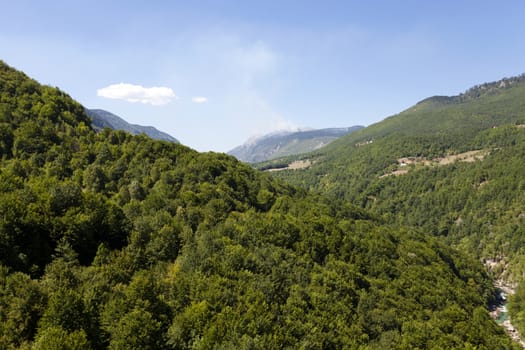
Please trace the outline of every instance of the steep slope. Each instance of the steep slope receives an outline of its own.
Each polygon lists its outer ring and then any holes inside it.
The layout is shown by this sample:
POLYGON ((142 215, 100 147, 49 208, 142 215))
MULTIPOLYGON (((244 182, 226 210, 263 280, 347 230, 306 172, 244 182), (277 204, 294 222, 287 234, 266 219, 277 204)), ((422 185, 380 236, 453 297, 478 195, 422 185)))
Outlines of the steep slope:
POLYGON ((295 155, 309 152, 323 147, 340 137, 363 128, 362 126, 355 126, 344 128, 332 128, 293 132, 283 132, 266 135, 249 141, 244 144, 233 149, 227 153, 234 156, 238 159, 245 162, 254 163, 291 155, 295 155))
POLYGON ((151 126, 143 126, 129 123, 120 117, 107 111, 99 109, 86 109, 85 112, 92 120, 92 125, 97 129, 102 129, 107 127, 116 130, 122 130, 130 133, 134 135, 139 135, 143 133, 154 139, 178 143, 180 142, 170 135, 159 130, 151 126))
POLYGON ((2 135, 0 174, 0 348, 74 348, 149 349, 232 348, 330 348, 375 349, 442 348, 512 349, 511 342, 488 316, 486 305, 494 294, 490 280, 478 262, 414 230, 387 226, 351 205, 307 193, 274 180, 227 155, 196 152, 180 145, 108 129, 96 134, 81 106, 59 90, 41 85, 0 62, 0 128, 2 135))

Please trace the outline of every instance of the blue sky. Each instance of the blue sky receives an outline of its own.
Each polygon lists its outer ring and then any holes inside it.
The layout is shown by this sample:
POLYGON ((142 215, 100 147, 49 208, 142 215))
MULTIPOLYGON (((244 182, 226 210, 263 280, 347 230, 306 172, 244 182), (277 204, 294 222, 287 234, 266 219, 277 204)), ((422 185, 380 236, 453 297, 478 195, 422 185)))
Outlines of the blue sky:
POLYGON ((476 84, 525 73, 525 2, 521 0, 400 1, 297 1, 293 0, 237 1, 110 1, 8 0, 0 2, 0 59, 43 83, 61 88, 88 108, 102 108, 121 116, 131 123, 154 126, 171 134, 185 144, 200 151, 228 151, 252 136, 281 129, 339 127, 370 124, 401 111, 428 96, 457 94, 476 84))

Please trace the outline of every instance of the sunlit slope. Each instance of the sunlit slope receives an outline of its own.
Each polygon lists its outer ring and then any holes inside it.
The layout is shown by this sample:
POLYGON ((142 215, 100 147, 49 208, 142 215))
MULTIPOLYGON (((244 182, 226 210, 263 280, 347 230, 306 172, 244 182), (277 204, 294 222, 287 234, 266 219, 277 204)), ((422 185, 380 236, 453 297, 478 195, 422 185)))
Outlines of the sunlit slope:
MULTIPOLYGON (((385 173, 391 168, 395 167, 401 157, 425 157, 429 159, 472 150, 483 146, 476 139, 479 132, 500 126, 525 124, 525 77, 521 76, 474 87, 460 95, 452 97, 431 97, 400 113, 335 141, 321 150, 302 156, 275 160, 274 163, 281 166, 298 158, 311 160, 312 165, 306 170, 281 172, 277 175, 299 185, 343 196, 348 192, 354 192, 362 187, 362 182, 385 173)), ((261 167, 269 168, 272 163, 263 163, 261 167)))

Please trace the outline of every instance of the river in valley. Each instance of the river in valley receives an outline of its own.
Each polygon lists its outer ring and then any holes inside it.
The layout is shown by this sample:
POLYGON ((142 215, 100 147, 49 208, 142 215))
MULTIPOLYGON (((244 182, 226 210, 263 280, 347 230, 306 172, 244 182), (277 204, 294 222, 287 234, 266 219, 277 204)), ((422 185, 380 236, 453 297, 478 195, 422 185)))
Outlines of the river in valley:
POLYGON ((514 294, 514 287, 508 284, 506 284, 501 280, 496 280, 496 287, 499 293, 498 303, 493 306, 493 311, 491 311, 491 316, 497 323, 499 325, 505 328, 506 331, 511 338, 525 348, 525 342, 517 330, 512 324, 510 318, 508 314, 508 296, 514 294))

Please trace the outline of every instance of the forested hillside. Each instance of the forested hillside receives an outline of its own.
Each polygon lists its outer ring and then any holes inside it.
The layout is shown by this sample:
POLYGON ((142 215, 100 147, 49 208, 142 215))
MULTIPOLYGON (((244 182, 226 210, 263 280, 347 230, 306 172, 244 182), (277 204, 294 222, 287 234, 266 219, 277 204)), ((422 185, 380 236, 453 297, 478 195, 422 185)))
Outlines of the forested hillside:
MULTIPOLYGON (((286 171, 275 174, 291 183, 347 200, 381 217, 387 222, 416 228, 484 261, 492 261, 492 273, 511 283, 523 284, 525 263, 524 237, 525 203, 525 127, 525 78, 521 76, 475 87, 463 94, 453 97, 434 97, 423 101, 408 110, 333 143, 317 153, 304 156, 312 162, 310 169, 299 171, 286 171)), ((515 322, 525 333, 525 287, 520 287, 510 307, 515 322)))
POLYGON ((225 155, 196 152, 180 145, 107 129, 96 134, 81 106, 59 90, 41 85, 0 62, 0 349, 71 349, 267 349, 290 348, 319 349, 510 349, 514 346, 500 328, 488 317, 487 306, 495 294, 490 279, 477 261, 439 242, 436 238, 412 229, 386 225, 355 206, 312 194, 281 183, 225 155))

